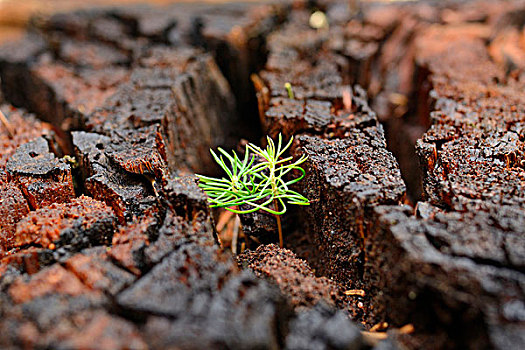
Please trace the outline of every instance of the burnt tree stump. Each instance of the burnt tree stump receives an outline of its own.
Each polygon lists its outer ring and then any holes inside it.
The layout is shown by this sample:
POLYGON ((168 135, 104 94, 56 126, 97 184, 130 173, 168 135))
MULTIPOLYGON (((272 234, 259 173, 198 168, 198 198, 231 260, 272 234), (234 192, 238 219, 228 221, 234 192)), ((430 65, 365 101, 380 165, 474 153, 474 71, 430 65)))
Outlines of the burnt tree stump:
POLYGON ((247 349, 524 348, 525 325, 525 143, 525 9, 520 1, 421 2, 406 4, 361 3, 342 1, 179 3, 163 7, 131 6, 86 10, 33 18, 24 39, 0 47, 0 108, 5 119, 0 127, 0 348, 135 349, 247 349), (274 246, 273 223, 255 216, 241 218, 245 233, 265 232, 261 244, 234 257, 221 246, 212 211, 194 173, 218 174, 208 149, 235 147, 241 138, 256 143, 266 134, 275 139, 280 132, 286 141, 294 137, 290 156, 307 155, 305 178, 292 186, 311 200, 310 206, 294 208, 283 220, 287 250, 274 246), (311 16, 318 9, 327 20, 319 24, 311 16))

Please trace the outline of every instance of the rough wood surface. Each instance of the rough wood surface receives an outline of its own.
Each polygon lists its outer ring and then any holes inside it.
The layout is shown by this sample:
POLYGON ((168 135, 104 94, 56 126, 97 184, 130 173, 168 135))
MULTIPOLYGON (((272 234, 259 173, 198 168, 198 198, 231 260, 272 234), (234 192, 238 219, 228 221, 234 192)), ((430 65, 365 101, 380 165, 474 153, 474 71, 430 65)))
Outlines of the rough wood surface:
POLYGON ((175 4, 161 9, 141 6, 88 10, 35 18, 22 41, 0 48, 1 103, 12 132, 0 124, 0 346, 7 348, 162 348, 361 349, 378 344, 378 348, 523 348, 524 305, 523 110, 523 4, 519 1, 420 2, 398 5, 363 5, 357 13, 347 0, 276 4, 235 3, 221 6, 195 3, 175 4), (311 205, 294 210, 283 221, 290 252, 265 243, 238 261, 221 248, 212 213, 191 171, 215 173, 207 149, 218 146, 233 147, 243 134, 253 141, 260 135, 257 121, 265 133, 295 138, 291 155, 307 154, 306 178, 293 187, 311 199, 311 205), (315 30, 309 24, 313 6, 325 11, 329 27, 315 30), (415 171, 422 169, 424 197, 414 208, 401 204, 418 200, 415 171), (416 140, 421 167, 414 161, 416 140), (290 83, 293 97, 284 85, 290 83))

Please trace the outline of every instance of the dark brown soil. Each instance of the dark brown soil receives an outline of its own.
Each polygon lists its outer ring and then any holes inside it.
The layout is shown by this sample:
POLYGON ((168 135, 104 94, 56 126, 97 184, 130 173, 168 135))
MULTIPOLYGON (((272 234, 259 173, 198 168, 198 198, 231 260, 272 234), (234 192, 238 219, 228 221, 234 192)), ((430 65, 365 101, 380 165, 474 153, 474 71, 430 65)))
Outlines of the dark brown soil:
POLYGON ((332 281, 325 277, 316 277, 311 269, 305 261, 296 257, 294 253, 287 249, 282 249, 274 244, 260 246, 255 252, 247 251, 237 257, 237 261, 242 268, 247 268, 253 271, 257 277, 264 278, 269 280, 278 285, 281 291, 290 298, 291 305, 296 309, 303 307, 311 307, 321 301, 334 305, 339 293, 337 285, 332 281))

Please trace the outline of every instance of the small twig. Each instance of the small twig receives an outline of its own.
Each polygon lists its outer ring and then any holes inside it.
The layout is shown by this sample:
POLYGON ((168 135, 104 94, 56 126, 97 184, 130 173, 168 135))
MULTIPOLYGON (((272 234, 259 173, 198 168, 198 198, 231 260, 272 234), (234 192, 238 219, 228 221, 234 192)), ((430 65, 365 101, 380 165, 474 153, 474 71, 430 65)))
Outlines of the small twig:
POLYGON ((14 136, 14 131, 8 120, 2 111, 0 109, 0 120, 6 129, 8 133, 9 138, 12 139, 14 136))
MULTIPOLYGON (((388 323, 384 322, 371 328, 370 331, 361 331, 362 336, 365 343, 370 346, 375 346, 381 341, 387 338, 389 335, 385 332, 377 332, 376 330, 380 327, 384 327, 384 328, 388 327, 388 323)), ((414 327, 412 324, 408 324, 396 330, 402 334, 410 334, 414 332, 414 327)))
POLYGON ((361 289, 351 289, 353 290, 348 290, 344 292, 345 295, 349 295, 352 296, 357 295, 363 297, 366 295, 365 291, 361 289))
POLYGON ((233 255, 237 255, 237 249, 238 237, 240 226, 240 219, 238 215, 237 215, 234 220, 233 232, 232 239, 231 247, 233 255))
POLYGON ((352 108, 352 98, 351 91, 349 87, 345 87, 344 89, 343 87, 342 94, 343 106, 345 111, 351 112, 352 108))
POLYGON ((387 333, 383 332, 379 332, 361 331, 361 333, 363 337, 364 342, 370 346, 376 346, 380 341, 384 340, 388 337, 387 333))
POLYGON ((384 329, 388 328, 389 324, 386 322, 381 322, 379 323, 378 323, 372 327, 371 327, 369 331, 372 332, 376 332, 380 330, 384 330, 384 329))
POLYGON ((399 329, 399 332, 403 334, 410 334, 414 332, 415 330, 414 326, 411 324, 407 324, 399 329))

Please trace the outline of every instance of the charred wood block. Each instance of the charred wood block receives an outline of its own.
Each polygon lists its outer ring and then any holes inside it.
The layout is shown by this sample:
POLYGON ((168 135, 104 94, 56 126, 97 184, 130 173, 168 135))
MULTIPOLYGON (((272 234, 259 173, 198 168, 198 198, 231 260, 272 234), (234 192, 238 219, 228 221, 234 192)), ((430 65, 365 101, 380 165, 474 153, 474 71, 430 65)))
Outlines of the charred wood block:
POLYGON ((273 349, 279 348, 280 334, 286 333, 286 322, 291 315, 284 301, 275 288, 247 273, 241 273, 230 278, 222 283, 222 287, 214 292, 196 291, 194 297, 188 300, 188 311, 181 314, 174 320, 158 317, 149 317, 144 329, 153 348, 163 348, 174 346, 183 349, 202 348, 273 349))
POLYGON ((106 293, 110 295, 115 295, 134 281, 136 277, 132 274, 118 267, 112 263, 106 251, 106 247, 98 247, 85 250, 80 253, 75 255, 64 262, 64 266, 70 271, 74 273, 85 285, 94 290, 98 290, 106 293))
POLYGON ((61 174, 66 173, 69 169, 68 165, 56 157, 52 152, 51 154, 48 142, 45 138, 39 137, 34 140, 19 146, 15 153, 11 156, 6 165, 6 169, 11 176, 22 175, 26 175, 45 176, 51 174, 61 174))
MULTIPOLYGON (((24 304, 13 304, 7 300, 3 305, 6 310, 4 313, 5 318, 0 322, 0 329, 4 332, 5 336, 0 337, 0 344, 4 344, 9 341, 11 346, 17 347, 21 344, 31 344, 27 346, 40 347, 36 344, 42 344, 42 348, 46 347, 59 348, 59 338, 54 339, 55 346, 44 344, 50 339, 45 336, 51 333, 61 324, 60 328, 64 328, 64 324, 74 325, 73 318, 77 318, 77 322, 80 321, 82 313, 89 313, 90 309, 99 308, 105 305, 106 301, 98 295, 83 295, 73 296, 62 293, 60 294, 49 294, 26 301, 24 304)), ((67 330, 71 331, 71 327, 67 330)))
POLYGON ((340 98, 333 103, 326 101, 321 101, 310 99, 304 101, 293 99, 278 97, 271 99, 263 118, 263 128, 268 135, 275 138, 281 132, 286 140, 295 135, 304 133, 325 135, 329 137, 346 137, 356 128, 361 128, 378 125, 376 115, 368 106, 366 93, 359 85, 352 88, 348 86, 343 90, 346 90, 349 106, 344 106, 342 99, 343 91, 340 98))
POLYGON ((138 276, 147 268, 144 252, 145 248, 150 244, 150 239, 155 236, 154 233, 158 226, 158 219, 151 212, 128 224, 122 227, 113 235, 112 246, 108 253, 115 262, 132 273, 138 276))
MULTIPOLYGON (((143 56, 140 60, 146 69, 139 70, 136 74, 134 82, 138 88, 156 87, 162 81, 170 82, 172 76, 176 78, 168 88, 172 91, 172 102, 175 109, 176 124, 181 125, 187 124, 202 135, 202 139, 210 145, 214 146, 222 144, 228 141, 229 131, 225 125, 233 125, 237 118, 235 110, 235 98, 231 92, 229 85, 211 55, 196 49, 189 50, 188 48, 174 49, 167 49, 163 47, 154 47, 143 56), (164 75, 164 79, 152 79, 151 71, 156 72, 153 76, 158 75, 164 75), (160 64, 163 70, 157 70, 160 64), (186 73, 177 75, 178 71, 186 73)), ((177 135, 176 130, 172 130, 173 136, 179 138, 189 146, 194 141, 187 135, 177 135)))
POLYGON ((303 260, 298 258, 292 251, 280 248, 274 244, 259 246, 256 251, 246 251, 237 257, 239 265, 254 272, 257 277, 266 279, 276 284, 284 295, 290 299, 291 304, 296 310, 307 307, 311 307, 322 301, 334 306, 339 292, 337 285, 332 281, 325 277, 316 277, 308 264, 303 260))
POLYGON ((112 66, 124 65, 130 62, 128 56, 111 46, 102 43, 73 41, 62 37, 52 38, 57 41, 58 45, 57 54, 58 58, 62 61, 77 67, 84 68, 100 69, 112 66))
POLYGON ((70 201, 74 198, 75 194, 73 186, 73 180, 70 166, 50 152, 49 143, 42 136, 32 141, 21 145, 9 159, 6 165, 6 169, 9 175, 18 185, 22 190, 28 201, 31 208, 38 209, 54 203, 66 203, 70 201))
POLYGON ((85 68, 77 70, 70 66, 59 62, 50 62, 45 57, 30 67, 31 81, 30 85, 34 90, 24 104, 30 110, 41 116, 44 120, 48 121, 64 130, 79 128, 81 116, 91 113, 97 106, 102 106, 107 98, 115 93, 117 85, 125 82, 128 78, 128 72, 123 68, 107 68, 98 70, 85 68))
POLYGON ((522 166, 524 159, 525 144, 520 140, 519 135, 513 132, 489 133, 459 137, 453 131, 450 137, 445 128, 441 128, 440 134, 435 132, 437 128, 432 128, 433 135, 428 135, 417 143, 417 148, 424 171, 424 188, 426 197, 433 203, 443 207, 461 210, 468 204, 482 201, 503 204, 514 204, 523 206, 525 199, 521 190, 525 176, 525 171, 522 166))
POLYGON ((101 133, 109 136, 113 130, 120 129, 131 129, 148 126, 154 124, 167 123, 174 118, 169 115, 173 113, 172 91, 165 89, 143 89, 137 88, 129 84, 126 84, 119 87, 115 94, 109 97, 105 102, 104 106, 97 109, 86 117, 83 121, 86 130, 101 133))
POLYGON ((12 281, 12 277, 17 276, 21 273, 33 274, 38 272, 43 268, 56 262, 56 258, 54 255, 52 250, 46 248, 29 247, 25 248, 14 248, 3 253, 0 259, 0 269, 2 277, 0 284, 9 285, 12 281))
POLYGON ((228 125, 234 125, 237 119, 235 108, 235 99, 230 90, 228 83, 220 72, 213 59, 208 55, 200 55, 193 64, 189 65, 186 70, 188 74, 177 80, 172 89, 176 103, 176 123, 167 126, 168 143, 172 146, 169 151, 175 150, 176 145, 195 150, 191 153, 186 152, 187 162, 194 171, 204 170, 212 168, 211 164, 207 163, 209 148, 220 145, 233 146, 232 137, 232 132, 228 125), (178 124, 194 126, 180 136, 174 126, 178 124), (193 136, 200 135, 198 139, 193 136))
POLYGON ((154 178, 161 180, 167 172, 166 163, 166 154, 164 142, 158 126, 153 126, 134 130, 114 131, 112 135, 112 141, 105 150, 106 156, 127 172, 154 178))
POLYGON ((158 46, 151 49, 142 56, 140 61, 144 67, 137 67, 132 71, 130 83, 120 87, 116 93, 106 100, 104 106, 96 110, 85 118, 83 122, 87 129, 108 135, 116 128, 134 128, 156 124, 162 125, 162 133, 166 143, 167 162, 172 170, 179 169, 201 172, 208 171, 214 167, 208 156, 208 149, 221 145, 232 145, 230 125, 235 125, 236 116, 233 96, 227 83, 210 55, 204 54, 198 50, 185 48, 177 49, 158 46), (195 139, 195 133, 202 136, 195 139))
MULTIPOLYGON (((121 24, 125 26, 126 30, 135 36, 149 38, 147 39, 158 42, 167 41, 168 33, 175 28, 179 28, 181 25, 173 12, 166 8, 162 9, 141 5, 129 6, 115 9, 114 16, 121 24)), ((179 18, 185 18, 189 21, 189 14, 185 13, 181 13, 179 18)))
POLYGON ((66 178, 39 178, 27 176, 19 176, 17 179, 18 184, 22 189, 28 200, 30 207, 34 209, 37 209, 45 207, 54 203, 66 203, 72 200, 75 196, 71 174, 69 173, 66 178))
POLYGON ((71 249, 76 249, 103 244, 108 244, 111 240, 116 222, 116 217, 112 210, 103 203, 89 197, 81 196, 68 203, 50 205, 32 212, 18 223, 14 241, 7 247, 18 247, 30 244, 52 249, 56 248, 59 255, 71 249))
POLYGON ((6 104, 0 104, 1 111, 6 117, 13 130, 14 135, 11 136, 3 125, 0 129, 0 143, 2 147, 0 151, 0 170, 4 169, 7 161, 13 154, 19 146, 32 140, 38 137, 50 134, 50 128, 44 123, 39 122, 34 116, 30 114, 6 104))
POLYGON ((207 197, 203 190, 197 184, 198 179, 192 175, 180 177, 172 176, 166 179, 163 188, 163 194, 178 215, 189 220, 195 219, 199 217, 210 220, 210 212, 207 200, 207 197))
POLYGON ((25 303, 53 294, 73 297, 91 295, 100 298, 102 294, 99 292, 94 292, 88 287, 84 285, 75 275, 59 265, 56 264, 30 276, 22 276, 13 282, 10 286, 8 290, 9 295, 15 304, 20 304, 25 303))
POLYGON ((430 96, 433 111, 431 115, 432 126, 417 144, 417 150, 424 173, 423 186, 426 199, 444 208, 462 210, 470 206, 484 206, 488 203, 523 205, 523 196, 520 191, 524 177, 523 164, 522 122, 524 111, 520 106, 525 97, 521 88, 505 80, 505 72, 490 59, 484 41, 489 37, 487 25, 466 26, 462 27, 437 26, 422 32, 418 39, 418 64, 428 70, 432 75, 429 79, 433 87, 430 96))
POLYGON ((105 202, 112 207, 121 222, 132 219, 134 216, 138 216, 155 206, 157 202, 154 193, 151 182, 143 176, 130 173, 121 168, 106 155, 106 150, 112 142, 111 138, 100 134, 81 132, 73 132, 72 137, 76 155, 79 160, 85 182, 86 189, 94 198, 105 202))
MULTIPOLYGON (((92 69, 79 67, 75 70, 72 66, 52 60, 50 52, 44 53, 48 44, 38 35, 30 35, 14 49, 8 46, 0 50, 0 76, 2 80, 2 86, 7 98, 18 106, 24 106, 29 110, 37 113, 40 117, 64 130, 79 126, 78 114, 88 113, 95 107, 99 105, 109 96, 114 93, 114 84, 123 81, 127 78, 127 72, 122 68, 116 68, 92 69)), ((89 56, 81 55, 86 60, 89 56)))
POLYGON ((89 32, 90 23, 97 18, 106 18, 105 13, 107 9, 92 9, 88 10, 73 11, 62 13, 57 13, 48 17, 36 18, 30 23, 34 30, 43 32, 47 34, 56 33, 62 33, 67 36, 78 40, 82 40, 86 39, 89 32))
POLYGON ((220 289, 228 278, 237 271, 236 267, 230 257, 219 253, 216 247, 204 247, 193 244, 183 246, 173 252, 133 285, 119 294, 117 298, 118 304, 125 309, 143 313, 179 317, 188 311, 188 304, 201 296, 209 298, 220 289))
POLYGON ((343 311, 334 309, 320 302, 313 309, 301 311, 290 323, 290 330, 286 337, 285 348, 290 350, 309 349, 360 349, 362 346, 362 338, 358 327, 351 323, 347 316, 343 311))
POLYGON ((142 339, 136 326, 128 321, 107 312, 102 307, 106 306, 105 300, 95 295, 83 295, 75 296, 60 294, 53 294, 36 298, 21 305, 10 306, 7 312, 7 319, 0 323, 0 329, 4 332, 9 332, 0 341, 2 345, 8 342, 13 346, 20 344, 35 348, 81 348, 116 349, 124 348, 143 349, 147 348, 142 339))
POLYGON ((117 316, 113 315, 101 309, 74 314, 68 319, 63 319, 58 322, 52 330, 36 338, 34 343, 36 347, 46 348, 93 348, 109 350, 114 349, 139 349, 146 350, 148 348, 137 326, 129 321, 117 316))
POLYGON ((285 83, 291 83, 295 98, 300 99, 313 99, 333 101, 341 97, 343 86, 343 82, 336 63, 329 57, 326 58, 320 59, 317 65, 313 66, 308 62, 299 62, 295 64, 286 72, 282 72, 265 71, 261 72, 261 77, 265 82, 272 97, 288 97, 288 92, 285 87, 285 83))
POLYGON ((103 166, 98 163, 94 163, 92 170, 94 175, 86 179, 85 186, 87 191, 95 198, 105 202, 112 207, 121 222, 130 221, 134 216, 138 216, 155 206, 157 201, 153 195, 153 190, 143 177, 131 176, 121 171, 114 172, 115 168, 107 167, 103 166))
POLYGON ((64 130, 68 130, 78 128, 80 124, 80 117, 91 112, 95 108, 102 105, 104 101, 116 91, 116 85, 128 80, 128 72, 123 68, 113 67, 100 69, 82 68, 76 69, 63 63, 51 61, 50 57, 44 55, 39 60, 28 67, 29 80, 27 84, 27 97, 19 104, 36 113, 43 119, 64 130))
POLYGON ((42 36, 33 33, 26 35, 21 41, 5 44, 0 47, 0 70, 1 84, 4 96, 8 100, 16 106, 23 106, 33 91, 29 89, 31 78, 27 67, 30 63, 35 61, 37 57, 47 49, 47 44, 42 36))
POLYGON ((3 251, 7 246, 11 246, 15 238, 14 236, 17 223, 29 213, 29 206, 21 190, 15 185, 11 183, 0 183, 0 246, 3 251))
POLYGON ((310 263, 320 273, 331 278, 349 288, 358 288, 364 260, 363 251, 363 244, 367 234, 368 211, 376 205, 401 202, 405 193, 405 186, 393 155, 387 151, 381 126, 355 131, 345 139, 327 140, 310 136, 298 136, 293 153, 297 157, 305 154, 309 159, 302 165, 306 171, 306 177, 298 183, 297 189, 310 200, 311 204, 303 210, 304 221, 307 225, 305 234, 312 235, 319 252, 315 262, 310 263))
POLYGON ((281 28, 271 33, 268 39, 268 48, 270 52, 267 68, 273 70, 288 71, 290 68, 290 61, 285 58, 293 51, 293 56, 309 59, 315 59, 315 55, 311 54, 322 51, 324 45, 328 40, 330 36, 329 32, 322 30, 316 30, 309 25, 309 19, 311 14, 308 9, 290 11, 287 21, 281 28))
POLYGON ((185 245, 197 244, 199 246, 214 246, 216 243, 216 238, 213 226, 209 218, 202 216, 198 216, 187 222, 184 218, 178 216, 174 211, 168 210, 163 223, 158 230, 158 236, 155 241, 145 248, 144 253, 146 262, 149 266, 153 266, 162 260, 166 256, 173 251, 185 245))
POLYGON ((420 219, 412 215, 410 208, 385 206, 375 209, 376 219, 367 240, 366 254, 368 263, 366 267, 365 278, 370 284, 368 288, 373 306, 372 314, 382 319, 388 314, 387 320, 394 325, 413 323, 420 334, 427 334, 427 344, 432 344, 436 336, 447 334, 445 347, 471 347, 488 346, 493 348, 520 347, 525 343, 523 332, 523 303, 525 278, 523 272, 524 247, 523 210, 512 206, 493 206, 487 211, 452 212, 447 213, 421 202, 420 219))

